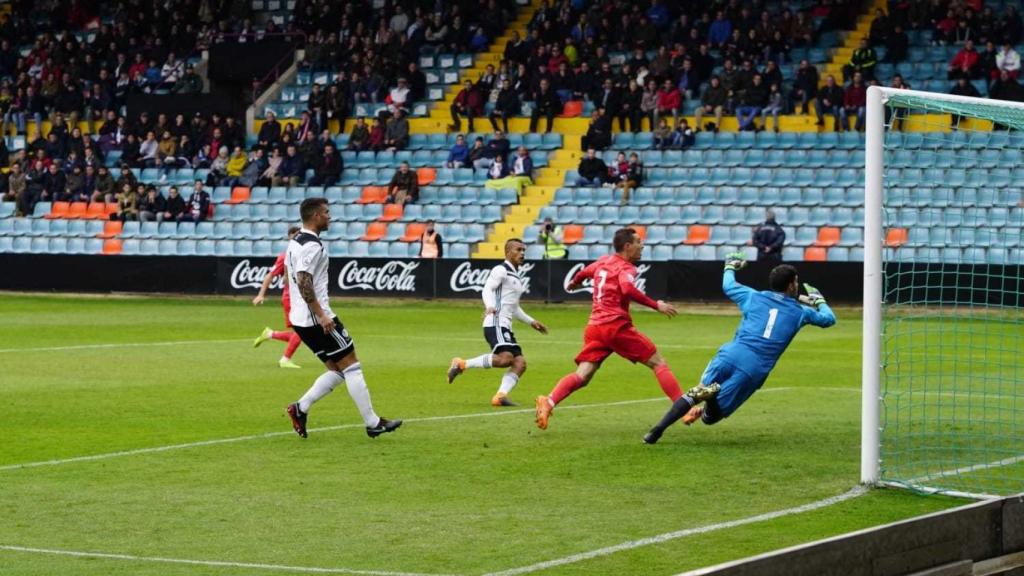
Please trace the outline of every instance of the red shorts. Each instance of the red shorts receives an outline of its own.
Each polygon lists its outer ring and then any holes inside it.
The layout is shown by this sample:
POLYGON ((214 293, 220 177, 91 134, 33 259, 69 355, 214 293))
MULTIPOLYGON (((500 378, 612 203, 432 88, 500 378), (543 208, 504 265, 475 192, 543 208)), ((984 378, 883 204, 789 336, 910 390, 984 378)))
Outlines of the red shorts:
POLYGON ((290 300, 286 299, 282 299, 282 305, 284 309, 285 323, 286 328, 292 328, 292 325, 290 321, 290 300))
POLYGON ((657 352, 654 344, 649 338, 638 331, 631 323, 622 322, 612 324, 598 325, 587 325, 584 334, 584 346, 575 359, 577 364, 584 362, 597 363, 601 362, 614 352, 632 362, 646 362, 657 352))

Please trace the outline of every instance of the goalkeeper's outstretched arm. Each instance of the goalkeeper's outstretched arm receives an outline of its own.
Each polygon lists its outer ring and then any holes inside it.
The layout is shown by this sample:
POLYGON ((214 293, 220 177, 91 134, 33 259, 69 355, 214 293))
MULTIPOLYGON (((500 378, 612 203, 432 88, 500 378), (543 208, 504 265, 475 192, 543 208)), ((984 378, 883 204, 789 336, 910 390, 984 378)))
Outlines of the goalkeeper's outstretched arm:
POLYGON ((803 321, 804 324, 809 324, 824 328, 830 327, 836 323, 836 318, 834 313, 828 305, 822 293, 815 287, 809 284, 804 283, 804 287, 807 292, 806 296, 801 295, 799 298, 800 302, 808 307, 804 308, 803 321))

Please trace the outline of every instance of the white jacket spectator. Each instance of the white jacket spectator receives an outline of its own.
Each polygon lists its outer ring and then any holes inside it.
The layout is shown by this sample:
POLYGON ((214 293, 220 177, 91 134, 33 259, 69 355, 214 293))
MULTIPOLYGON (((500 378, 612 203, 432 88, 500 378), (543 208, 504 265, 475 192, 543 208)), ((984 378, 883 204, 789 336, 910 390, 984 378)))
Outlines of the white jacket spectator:
POLYGON ((399 78, 396 86, 390 90, 389 94, 390 102, 390 107, 393 113, 394 112, 399 109, 407 110, 410 91, 406 78, 399 78))
POLYGON ((1019 53, 1014 50, 1011 44, 1005 44, 996 56, 996 65, 999 70, 1004 70, 1008 72, 1016 72, 1020 70, 1021 64, 1021 59, 1019 53))
POLYGON ((167 60, 161 69, 161 75, 163 79, 163 83, 172 84, 178 81, 184 75, 184 63, 181 61, 176 59, 174 53, 169 53, 167 60))

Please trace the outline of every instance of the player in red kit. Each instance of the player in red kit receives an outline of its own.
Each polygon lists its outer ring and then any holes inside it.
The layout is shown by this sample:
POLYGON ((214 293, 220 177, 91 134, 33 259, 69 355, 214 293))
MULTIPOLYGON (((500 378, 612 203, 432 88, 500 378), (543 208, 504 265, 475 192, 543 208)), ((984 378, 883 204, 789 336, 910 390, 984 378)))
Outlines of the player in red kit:
POLYGON ((573 277, 569 289, 578 289, 586 279, 592 280, 593 298, 592 312, 584 334, 584 347, 576 357, 577 369, 560 380, 548 396, 539 396, 536 400, 536 422, 539 428, 546 429, 554 407, 579 388, 586 386, 608 356, 615 353, 635 363, 639 362, 652 369, 662 390, 673 402, 682 395, 679 383, 651 340, 633 326, 628 304, 633 301, 653 309, 670 318, 677 314, 675 307, 668 303, 651 299, 634 285, 637 272, 635 264, 640 260, 644 246, 643 241, 631 227, 616 230, 613 241, 615 253, 601 258, 583 269, 573 277))
MULTIPOLYGON (((293 331, 289 320, 290 304, 289 290, 284 286, 282 297, 282 305, 284 309, 287 331, 274 331, 269 327, 265 327, 262 333, 254 340, 254 347, 258 347, 267 340, 272 339, 288 342, 285 350, 279 361, 279 367, 297 369, 301 367, 292 361, 292 357, 301 343, 301 338, 293 331)), ((287 278, 285 267, 285 259, 286 253, 282 252, 277 258, 273 267, 265 278, 258 294, 252 301, 254 305, 261 305, 265 300, 266 293, 273 279, 277 277, 287 278)), ((299 232, 300 228, 294 226, 289 229, 287 237, 289 241, 299 232)))

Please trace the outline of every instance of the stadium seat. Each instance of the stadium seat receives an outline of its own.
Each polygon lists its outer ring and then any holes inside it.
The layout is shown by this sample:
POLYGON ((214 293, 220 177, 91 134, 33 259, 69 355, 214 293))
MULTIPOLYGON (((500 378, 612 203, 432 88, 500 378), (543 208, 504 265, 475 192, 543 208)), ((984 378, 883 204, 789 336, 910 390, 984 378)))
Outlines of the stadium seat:
POLYGON ((569 100, 564 105, 561 117, 572 118, 581 116, 583 112, 584 102, 576 100, 569 100))
POLYGON ((383 210, 383 214, 380 219, 382 222, 391 222, 399 220, 403 217, 403 206, 400 204, 385 204, 383 210))
POLYGON ((248 201, 251 195, 249 187, 239 186, 234 186, 231 191, 231 198, 224 203, 227 204, 239 204, 248 201))
POLYGON ((360 237, 360 240, 371 242, 379 241, 385 237, 388 229, 387 224, 380 222, 372 222, 367 225, 366 233, 360 237))
POLYGON ((434 168, 426 167, 421 167, 416 170, 418 182, 419 186, 426 186, 432 184, 436 179, 436 171, 434 168))
POLYGON ((416 242, 420 240, 426 229, 426 224, 414 222, 406 225, 404 233, 399 240, 403 242, 416 242))
POLYGON ((584 227, 579 225, 565 225, 563 229, 563 244, 570 245, 579 242, 584 238, 584 227))
POLYGON ((382 204, 386 201, 387 195, 387 188, 382 186, 365 186, 362 190, 361 196, 357 201, 358 204, 382 204))
POLYGON ((711 234, 711 227, 704 225, 695 225, 689 227, 687 238, 684 240, 684 244, 691 245, 698 245, 706 243, 710 240, 711 234))
POLYGON ((908 232, 906 228, 900 228, 897 227, 893 228, 889 228, 886 234, 885 245, 891 248, 897 248, 908 243, 908 232))
POLYGON ((828 258, 828 252, 826 248, 822 247, 813 246, 807 248, 804 252, 804 261, 826 261, 828 258))
POLYGON ((105 255, 113 255, 120 254, 122 250, 122 244, 121 240, 117 239, 107 239, 103 241, 102 248, 102 253, 105 255))
POLYGON ((840 241, 841 232, 839 228, 834 227, 824 226, 819 229, 816 241, 814 246, 829 247, 837 245, 840 241))

